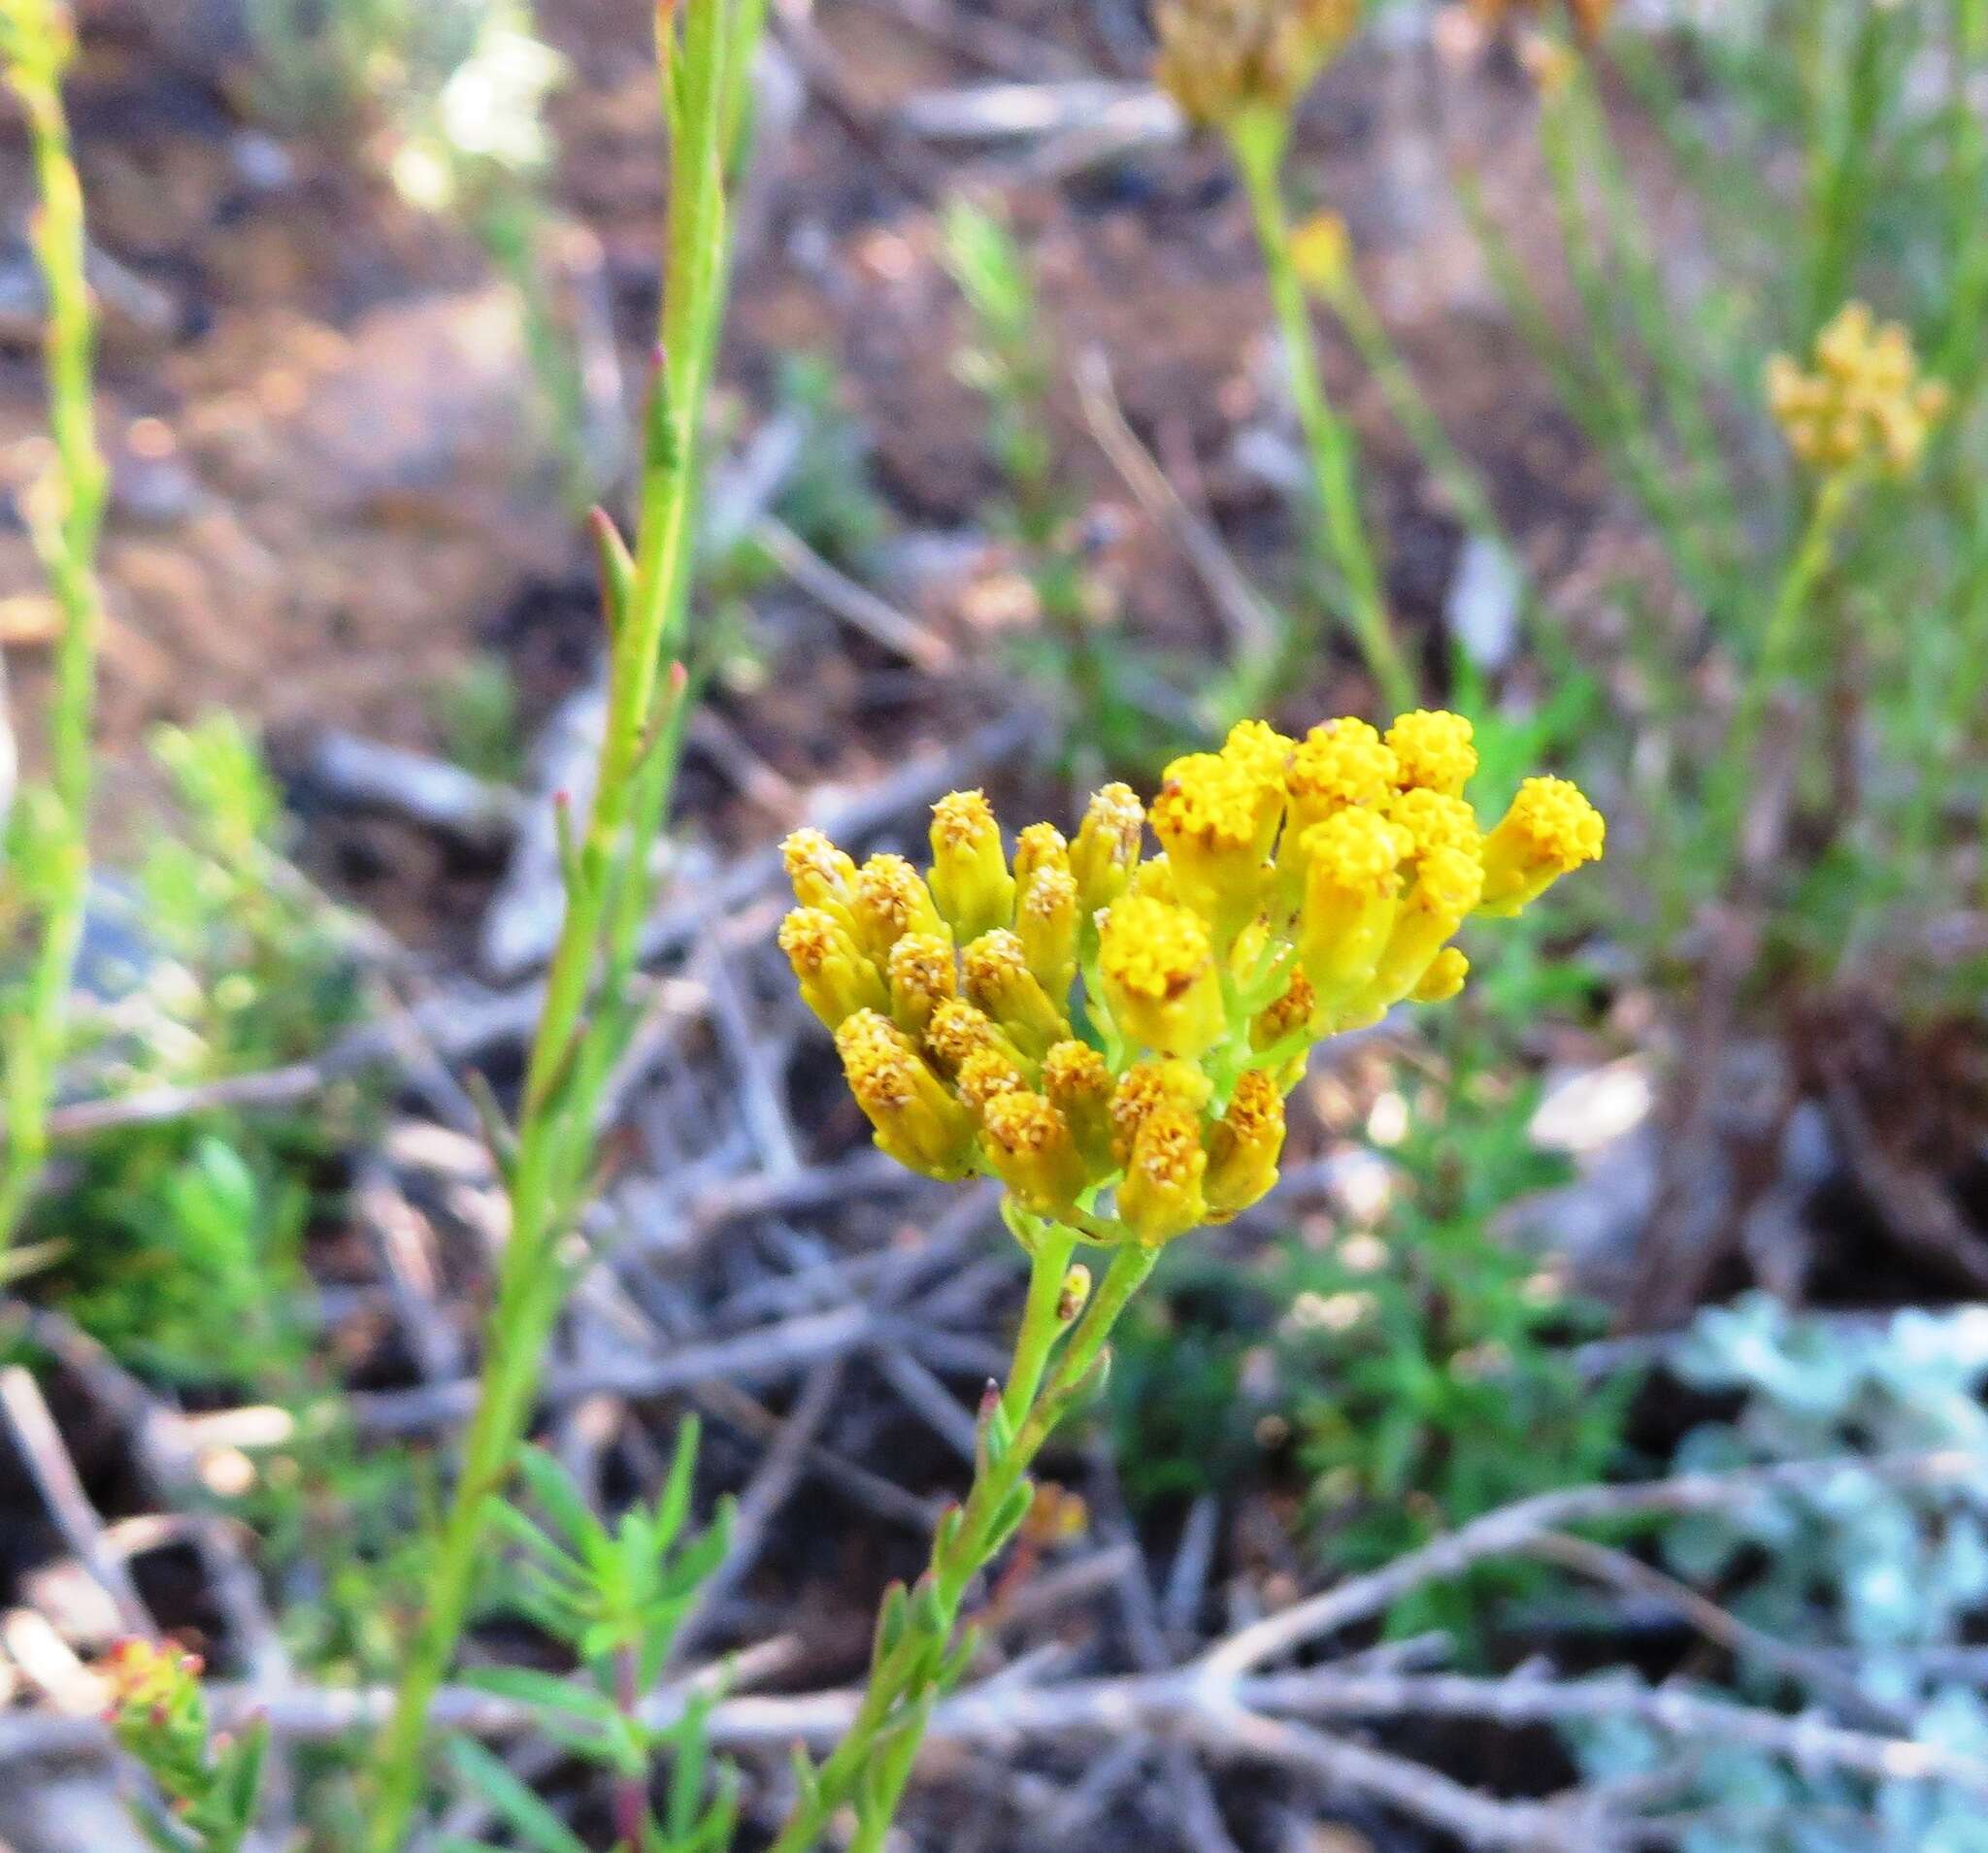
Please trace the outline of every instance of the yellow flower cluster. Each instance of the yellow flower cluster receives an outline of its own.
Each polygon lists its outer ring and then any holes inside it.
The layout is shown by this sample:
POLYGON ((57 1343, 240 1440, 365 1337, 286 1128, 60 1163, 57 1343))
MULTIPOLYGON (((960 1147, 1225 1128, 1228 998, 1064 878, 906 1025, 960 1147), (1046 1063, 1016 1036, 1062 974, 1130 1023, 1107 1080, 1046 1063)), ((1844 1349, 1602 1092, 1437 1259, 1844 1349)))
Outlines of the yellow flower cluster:
POLYGON ((779 934, 806 1001, 834 1035, 850 1088, 885 1152, 928 1176, 996 1175, 1024 1212, 1151 1244, 1239 1213, 1274 1184, 1284 1137, 1284 1100, 1317 1039, 1376 1020, 1400 1001, 1444 1002, 1462 988, 1469 963, 1450 941, 1471 915, 1511 915, 1604 848, 1604 820, 1574 784, 1553 777, 1527 779, 1502 819, 1486 832, 1463 793, 1478 765, 1469 721, 1451 712, 1403 713, 1384 734, 1357 718, 1327 721, 1296 741, 1258 721, 1238 724, 1220 750, 1173 762, 1148 811, 1125 785, 1094 794, 1074 843, 1046 822, 1022 831, 1011 859, 982 793, 953 792, 934 806, 929 876, 885 853, 858 867, 816 831, 797 831, 783 848, 798 904, 779 934))
POLYGON ((1159 0, 1153 18, 1160 46, 1155 77, 1193 121, 1220 125, 1254 108, 1286 115, 1325 63, 1350 36, 1358 22, 1360 0, 1159 0))
POLYGON ((1867 305, 1853 301, 1840 310, 1816 338, 1813 372, 1805 372, 1790 354, 1775 354, 1767 365, 1767 391, 1770 408, 1798 458, 1824 475, 1844 473, 1868 463, 1894 477, 1908 475, 1916 466, 1934 428, 1948 408, 1950 394, 1942 382, 1922 379, 1908 333, 1898 323, 1877 323, 1867 305))

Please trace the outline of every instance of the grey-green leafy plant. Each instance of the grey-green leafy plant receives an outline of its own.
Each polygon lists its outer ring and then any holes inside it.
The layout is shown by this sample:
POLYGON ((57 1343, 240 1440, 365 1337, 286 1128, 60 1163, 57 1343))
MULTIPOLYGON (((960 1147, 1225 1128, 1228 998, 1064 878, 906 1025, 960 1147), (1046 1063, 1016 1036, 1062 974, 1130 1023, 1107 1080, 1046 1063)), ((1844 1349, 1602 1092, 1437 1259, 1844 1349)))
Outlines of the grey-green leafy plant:
MULTIPOLYGON (((1907 1483, 1850 1465, 1824 1480, 1762 1492, 1744 1506, 1672 1520, 1658 1540, 1673 1572, 1709 1589, 1740 1618, 1836 1671, 1896 1734, 1977 1756, 1988 1755, 1988 1708, 1967 1671, 1968 1648, 1988 1610, 1988 1501, 1979 1482, 1907 1483)), ((1762 1294, 1701 1314, 1674 1362, 1687 1386, 1710 1396, 1740 1399, 1732 1419, 1706 1423, 1684 1438, 1673 1466, 1686 1472, 1836 1457, 1954 1449, 1988 1457, 1988 1312, 1908 1310, 1867 1324, 1795 1312, 1762 1294)), ((1673 1797, 1684 1853, 1970 1853, 1985 1844, 1979 1798, 1935 1781, 1872 1782, 1824 1768, 1800 1768, 1740 1744, 1713 1744, 1693 1761, 1683 1792, 1673 1797)), ((1604 1781, 1654 1771, 1668 1753, 1642 1729, 1623 1722, 1572 1737, 1588 1777, 1604 1781)), ((1788 1667, 1754 1663, 1741 1647, 1737 1675, 1764 1704, 1788 1697, 1788 1667)))

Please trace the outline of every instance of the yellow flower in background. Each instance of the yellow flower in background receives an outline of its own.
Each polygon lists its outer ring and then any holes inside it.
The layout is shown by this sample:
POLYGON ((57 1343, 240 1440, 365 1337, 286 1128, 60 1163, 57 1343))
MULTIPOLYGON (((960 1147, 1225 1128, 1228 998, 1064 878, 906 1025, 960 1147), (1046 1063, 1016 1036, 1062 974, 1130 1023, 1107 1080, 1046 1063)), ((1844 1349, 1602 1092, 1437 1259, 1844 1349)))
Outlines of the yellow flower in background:
POLYGON ((1338 214, 1321 211, 1296 226, 1291 237, 1290 259, 1301 281, 1311 293, 1328 300, 1340 293, 1351 274, 1351 243, 1345 222, 1338 214))
MULTIPOLYGON (((1470 11, 1489 26, 1501 26, 1523 15, 1536 14, 1549 10, 1552 0, 1468 0, 1470 11)), ((1581 35, 1591 41, 1602 33, 1614 10, 1614 0, 1565 0, 1565 10, 1581 35)))
MULTIPOLYGON (((1169 766, 1149 811, 1122 784, 1095 793, 1073 842, 1045 822, 1022 831, 1011 859, 983 793, 950 793, 934 807, 930 874, 887 854, 856 867, 815 832, 797 832, 784 848, 798 900, 779 937, 809 1005, 834 1032, 850 1087, 883 1151, 934 1177, 987 1174, 1005 1185, 1015 1216, 1061 1222, 1094 1241, 1157 1244, 1247 1208, 1274 1186, 1285 1141, 1284 1100, 1317 1041, 1377 1020, 1403 1001, 1440 1005, 1463 990, 1470 963, 1452 941, 1470 917, 1512 915, 1604 849, 1604 820, 1574 784, 1551 776, 1530 778, 1488 831, 1465 793, 1478 764, 1469 721, 1445 711, 1413 711, 1382 732, 1350 716, 1320 724, 1296 741, 1258 721, 1235 727, 1219 751, 1187 755, 1169 766), (1147 821, 1164 853, 1145 854, 1147 821)), ((1887 346, 1878 359, 1897 378, 1897 354, 1887 346)))
POLYGON ((1785 353, 1773 356, 1765 372, 1768 405, 1798 459, 1822 475, 1831 477, 1869 467, 1898 479, 1914 471, 1935 428, 1950 407, 1950 391, 1943 382, 1923 379, 1909 336, 1901 323, 1878 323, 1867 305, 1854 301, 1844 306, 1815 339, 1812 372, 1785 353))
POLYGON ((1155 78, 1195 122, 1220 125, 1252 109, 1287 115, 1326 62, 1343 46, 1359 22, 1360 0, 1158 0, 1152 19, 1160 42, 1155 78))

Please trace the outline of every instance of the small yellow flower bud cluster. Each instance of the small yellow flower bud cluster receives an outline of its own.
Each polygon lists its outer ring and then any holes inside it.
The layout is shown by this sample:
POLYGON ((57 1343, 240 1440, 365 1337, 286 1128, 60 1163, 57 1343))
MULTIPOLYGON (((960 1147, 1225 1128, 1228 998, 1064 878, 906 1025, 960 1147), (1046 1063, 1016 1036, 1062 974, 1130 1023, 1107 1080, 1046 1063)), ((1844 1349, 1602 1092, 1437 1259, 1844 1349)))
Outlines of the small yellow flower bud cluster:
POLYGON ((1869 464, 1895 478, 1915 470, 1934 428, 1948 409, 1951 394, 1942 382, 1922 379, 1909 336, 1898 322, 1878 324, 1867 305, 1853 301, 1840 310, 1816 338, 1813 372, 1806 372, 1788 354, 1773 355, 1767 368, 1767 401, 1798 459, 1823 475, 1839 475, 1869 464))
POLYGON ((1358 24, 1359 0, 1159 0, 1153 17, 1160 47, 1155 78, 1193 121, 1220 125, 1250 110, 1262 108, 1281 116, 1289 112, 1327 60, 1338 51, 1358 24))
POLYGON ((951 793, 934 807, 930 875, 889 854, 857 866, 814 832, 797 832, 784 849, 798 903, 779 935, 806 1002, 834 1033, 850 1088, 882 1149, 919 1173, 948 1179, 979 1172, 998 1178, 1022 1212, 1075 1224, 1094 1239, 1156 1243, 1244 1210, 1274 1185, 1284 1140, 1284 1100, 1317 1039, 1375 1020, 1403 1000, 1440 1004, 1462 990, 1469 963, 1451 940, 1470 915, 1510 916, 1603 849, 1604 820, 1574 784, 1556 778, 1531 778, 1488 832, 1464 794, 1478 763, 1469 722, 1452 712, 1403 713, 1384 734, 1359 719, 1329 720, 1296 741, 1258 721, 1239 724, 1218 752, 1191 753, 1169 766, 1149 811, 1122 784, 1096 793, 1073 842, 1045 822, 1022 831, 1011 859, 981 793, 951 793), (1162 853, 1145 854, 1147 825, 1162 853))

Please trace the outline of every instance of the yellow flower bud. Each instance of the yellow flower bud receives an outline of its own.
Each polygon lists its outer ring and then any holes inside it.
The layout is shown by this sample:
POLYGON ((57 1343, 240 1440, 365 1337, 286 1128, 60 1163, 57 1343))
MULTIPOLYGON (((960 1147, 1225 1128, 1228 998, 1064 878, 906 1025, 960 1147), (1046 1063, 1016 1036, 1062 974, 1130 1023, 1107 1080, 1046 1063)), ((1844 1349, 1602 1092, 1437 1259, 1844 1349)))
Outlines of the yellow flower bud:
POLYGON ((1011 1040, 984 1012, 970 1003, 955 998, 937 1005, 925 1030, 924 1044, 946 1072, 958 1076, 971 1055, 983 1050, 997 1054, 1020 1071, 1029 1067, 1011 1040))
POLYGON ((891 946, 887 963, 890 1013, 899 1026, 914 1039, 922 1039, 938 1008, 957 996, 957 975, 954 949, 948 937, 909 932, 891 946))
POLYGON ((1392 795, 1398 780, 1398 763, 1393 751, 1370 724, 1355 717, 1343 717, 1315 725, 1294 750, 1286 776, 1292 810, 1290 836, 1346 807, 1380 805, 1392 795))
POLYGON ((1935 426, 1947 408, 1949 396, 1942 382, 1921 380, 1910 337, 1900 323, 1877 324, 1866 304, 1847 303, 1818 335, 1813 349, 1815 371, 1807 374, 1787 354, 1773 355, 1765 370, 1766 398, 1796 457, 1819 471, 1836 474, 1868 464, 1897 478, 1910 473, 1918 464, 1935 426))
POLYGON ((1099 969, 1106 1002, 1119 1030, 1134 1043, 1170 1055, 1198 1056, 1220 1039, 1225 1028, 1225 1012, 1212 942, 1203 920, 1185 909, 1129 895, 1110 908, 1101 932, 1099 969))
POLYGON ((1038 822, 1025 827, 1018 835, 1013 864, 1013 874, 1018 889, 1025 890, 1034 874, 1046 867, 1069 873, 1071 869, 1070 849, 1063 833, 1049 822, 1038 822))
POLYGON ((1501 823, 1486 837, 1483 846, 1484 889, 1478 910, 1493 916, 1511 916, 1538 898, 1556 878, 1604 854, 1606 822, 1574 783, 1555 777, 1539 777, 1525 779, 1501 823))
POLYGON ((856 869, 852 859, 817 829, 804 828, 792 832, 782 843, 782 862, 798 902, 803 908, 846 909, 853 899, 856 869))
MULTIPOLYGON (((1251 1025, 1251 1048, 1265 1050, 1303 1031, 1314 1034, 1320 1007, 1316 991, 1301 967, 1293 972, 1288 988, 1281 997, 1257 1014, 1251 1025)), ((1302 1078, 1309 1062, 1309 1048, 1297 1049, 1269 1072, 1281 1091, 1287 1091, 1302 1078)))
POLYGON ((1297 943, 1302 968, 1320 997, 1329 1003, 1369 982, 1394 925, 1402 884, 1399 868, 1410 845, 1406 834, 1375 811, 1355 808, 1340 811, 1306 831, 1299 846, 1305 869, 1305 899, 1299 921, 1297 943))
POLYGON ((1190 1063, 1172 1058, 1161 1062, 1137 1064, 1120 1078, 1110 1101, 1110 1113, 1112 1161, 1120 1167, 1129 1164, 1139 1129, 1148 1115, 1162 1106, 1180 1108, 1198 1119, 1211 1098, 1212 1084, 1201 1069, 1190 1063))
POLYGON ((974 1125, 971 1115, 930 1069, 907 1036, 878 1011, 866 1009, 849 1016, 836 1032, 837 1045, 852 1095, 872 1124, 878 1147, 913 1172, 943 1179, 956 1179, 970 1173, 974 1160, 974 1125))
POLYGON ((1210 922, 1217 944, 1225 949, 1261 906, 1265 885, 1265 859, 1281 806, 1281 792, 1231 758, 1202 752, 1175 760, 1166 770, 1164 782, 1151 807, 1150 820, 1182 899, 1210 922))
POLYGON ((1087 920, 1119 898, 1140 862, 1145 814, 1143 806, 1129 786, 1110 782, 1092 795, 1070 854, 1070 870, 1077 881, 1080 913, 1087 920))
POLYGON ((1408 839, 1407 860, 1417 861, 1433 849, 1449 846, 1474 858, 1482 853, 1482 834, 1474 811, 1463 799, 1417 787, 1404 791, 1387 806, 1386 816, 1408 839))
POLYGON ((1449 944, 1439 953, 1410 994, 1412 1001, 1422 1004, 1439 1004, 1450 1001, 1462 992, 1470 968, 1469 960, 1459 948, 1449 944))
POLYGON ((1161 47, 1154 77, 1192 120, 1218 125, 1255 109, 1285 116, 1324 63, 1351 34, 1358 20, 1358 0, 1159 0, 1152 17, 1161 47))
POLYGON ((873 963, 863 955, 841 921, 825 909, 802 907, 787 913, 778 940, 796 976, 803 1001, 831 1032, 858 1010, 883 1009, 888 1003, 882 980, 873 963))
POLYGON ((1007 865, 999 826, 982 792, 974 790, 947 794, 934 805, 930 836, 933 855, 929 888, 939 910, 962 943, 1011 923, 1015 884, 1007 865))
POLYGON ((1069 1037, 1071 1029, 1061 1009, 1051 999, 1030 968, 1022 940, 1014 933, 1002 928, 982 935, 965 947, 961 957, 963 983, 967 997, 993 1020, 1025 1054, 1040 1059, 1052 1044, 1069 1037))
POLYGON ((1162 1102, 1146 1114, 1139 1126, 1122 1181, 1116 1191, 1116 1211, 1137 1241, 1148 1246, 1157 1246, 1196 1227, 1208 1217, 1203 1184, 1209 1162, 1201 1143, 1199 1117, 1177 1104, 1162 1102))
POLYGON ((956 1085, 960 1099, 977 1118, 982 1117, 994 1101, 1005 1095, 1029 1092, 1029 1080, 1019 1065, 1004 1052, 982 1047, 970 1053, 959 1069, 956 1085))
POLYGON ((1029 967, 1049 998, 1062 1009, 1068 998, 1076 976, 1080 923, 1077 881, 1067 870, 1047 865, 1037 868, 1022 883, 1016 910, 1016 932, 1029 967))
POLYGON ((1478 757, 1473 744, 1474 728, 1466 717, 1444 711, 1418 710, 1398 716, 1385 738, 1396 758, 1398 782, 1405 788, 1424 788, 1457 798, 1477 769, 1478 757))
POLYGON ((1169 858, 1164 853, 1143 859, 1133 874, 1127 893, 1141 898, 1159 902, 1175 907, 1184 907, 1185 903, 1169 858))
POLYGON ((1312 293, 1329 301, 1341 292, 1351 276, 1351 244, 1344 218, 1335 213, 1323 212, 1312 215, 1296 228, 1291 238, 1291 260, 1303 283, 1312 293))
POLYGON ((981 1114, 982 1145, 989 1167, 1024 1208, 1039 1215, 1054 1216, 1067 1212, 1089 1181, 1067 1119, 1050 1102, 1033 1092, 1012 1090, 989 1100, 981 1114))
POLYGON ((1219 757, 1242 772, 1256 790, 1257 847, 1260 856, 1269 854, 1283 813, 1286 791, 1286 776, 1297 743, 1262 720, 1242 720, 1232 726, 1219 757))
POLYGON ((1478 903, 1483 887, 1483 867, 1477 859, 1455 847, 1438 846, 1421 859, 1415 882, 1399 908, 1392 931, 1370 982, 1354 1008, 1354 1021, 1375 1020, 1391 1006, 1408 996, 1422 980, 1441 950, 1478 903))
POLYGON ((1043 1092, 1068 1121, 1090 1181, 1101 1180, 1116 1164, 1112 1154, 1111 1116, 1112 1081, 1103 1056, 1089 1045, 1072 1039, 1056 1043, 1045 1055, 1043 1066, 1043 1092))
POLYGON ((905 857, 881 852, 868 858, 856 875, 852 910, 858 942, 873 958, 882 964, 897 942, 907 934, 944 939, 946 931, 924 881, 905 857))
POLYGON ((1241 1076, 1227 1110, 1210 1130, 1205 1188, 1209 1221, 1225 1221, 1260 1200, 1275 1185, 1286 1129, 1283 1097, 1275 1079, 1264 1070, 1249 1070, 1241 1076))

